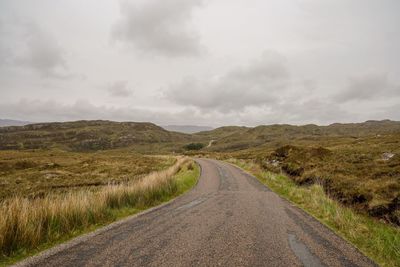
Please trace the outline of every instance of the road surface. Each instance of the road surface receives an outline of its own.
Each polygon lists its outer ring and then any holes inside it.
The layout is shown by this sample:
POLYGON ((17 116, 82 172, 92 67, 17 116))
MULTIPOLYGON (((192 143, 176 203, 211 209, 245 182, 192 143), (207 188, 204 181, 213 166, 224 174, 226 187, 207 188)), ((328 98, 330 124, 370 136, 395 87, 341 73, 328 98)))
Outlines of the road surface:
POLYGON ((198 159, 202 169, 201 178, 194 189, 168 204, 127 220, 119 224, 65 248, 57 248, 44 255, 26 261, 21 265, 40 266, 210 266, 375 266, 373 262, 365 257, 353 247, 311 217, 278 196, 245 172, 229 164, 209 159, 198 159))

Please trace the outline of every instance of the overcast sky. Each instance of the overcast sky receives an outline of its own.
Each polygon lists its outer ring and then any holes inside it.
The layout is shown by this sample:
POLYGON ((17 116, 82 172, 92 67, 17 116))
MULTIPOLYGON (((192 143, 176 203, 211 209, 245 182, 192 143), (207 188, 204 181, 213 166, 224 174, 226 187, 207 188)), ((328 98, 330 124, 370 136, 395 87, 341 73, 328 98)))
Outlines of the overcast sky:
POLYGON ((302 124, 312 123, 357 122, 372 119, 400 119, 400 1, 396 0, 140 0, 123 1, 102 0, 0 0, 0 118, 34 121, 60 121, 84 119, 107 119, 121 121, 150 121, 158 124, 231 125, 253 125, 279 123, 302 124))

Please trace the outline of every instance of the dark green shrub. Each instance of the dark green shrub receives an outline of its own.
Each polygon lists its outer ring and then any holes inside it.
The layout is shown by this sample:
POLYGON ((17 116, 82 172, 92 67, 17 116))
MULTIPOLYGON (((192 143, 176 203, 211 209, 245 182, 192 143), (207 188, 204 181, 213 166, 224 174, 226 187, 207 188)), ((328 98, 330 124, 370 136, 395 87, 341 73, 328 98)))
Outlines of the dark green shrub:
POLYGON ((205 145, 201 143, 191 143, 186 145, 183 147, 187 150, 198 150, 202 149, 205 145))

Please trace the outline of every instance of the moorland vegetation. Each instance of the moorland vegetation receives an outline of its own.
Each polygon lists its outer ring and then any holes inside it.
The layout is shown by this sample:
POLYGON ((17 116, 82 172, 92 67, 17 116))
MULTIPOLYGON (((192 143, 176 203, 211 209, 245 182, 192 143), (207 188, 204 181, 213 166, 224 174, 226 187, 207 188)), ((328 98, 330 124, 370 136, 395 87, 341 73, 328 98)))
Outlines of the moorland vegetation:
POLYGON ((297 126, 289 125, 269 125, 254 127, 229 126, 192 134, 171 132, 151 123, 96 121, 83 121, 59 123, 44 123, 13 127, 0 127, 0 212, 7 215, 0 219, 0 242, 1 256, 8 262, 19 255, 26 255, 42 244, 50 244, 85 231, 93 226, 110 222, 120 217, 121 212, 126 215, 159 203, 189 189, 198 177, 198 167, 187 160, 177 159, 177 155, 183 154, 209 157, 231 161, 253 173, 264 183, 279 194, 301 207, 350 241, 381 264, 389 266, 398 263, 400 239, 400 122, 386 120, 324 126, 310 125, 297 126))

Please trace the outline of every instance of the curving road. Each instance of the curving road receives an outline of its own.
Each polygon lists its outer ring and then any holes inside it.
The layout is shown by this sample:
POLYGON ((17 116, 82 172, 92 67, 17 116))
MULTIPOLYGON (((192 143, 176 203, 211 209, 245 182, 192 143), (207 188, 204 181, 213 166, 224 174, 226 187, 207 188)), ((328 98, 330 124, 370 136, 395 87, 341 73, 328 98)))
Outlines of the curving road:
POLYGON ((52 250, 19 264, 21 266, 185 266, 362 266, 375 266, 375 264, 342 239, 311 217, 278 196, 260 183, 256 179, 237 168, 226 163, 207 159, 197 159, 202 169, 202 174, 198 184, 193 190, 172 202, 121 222, 52 250))

